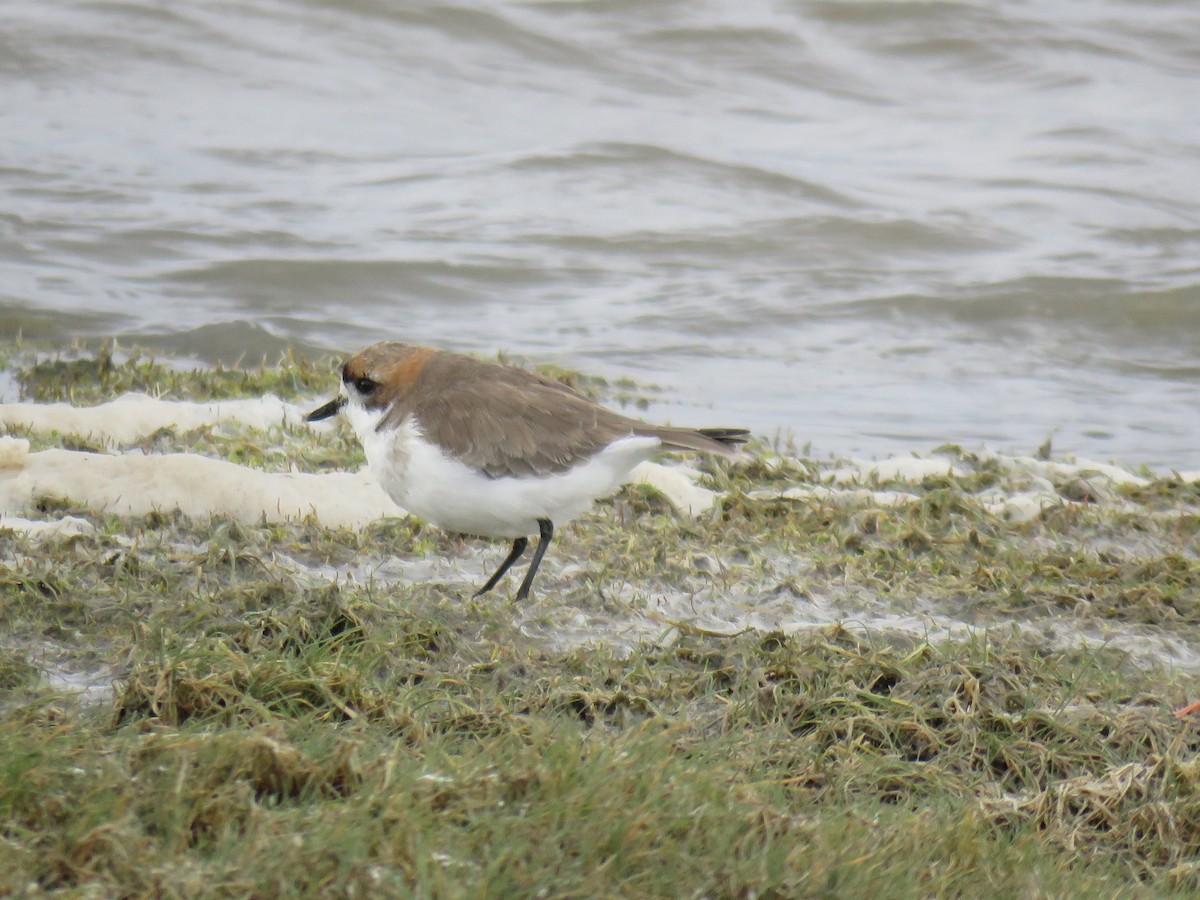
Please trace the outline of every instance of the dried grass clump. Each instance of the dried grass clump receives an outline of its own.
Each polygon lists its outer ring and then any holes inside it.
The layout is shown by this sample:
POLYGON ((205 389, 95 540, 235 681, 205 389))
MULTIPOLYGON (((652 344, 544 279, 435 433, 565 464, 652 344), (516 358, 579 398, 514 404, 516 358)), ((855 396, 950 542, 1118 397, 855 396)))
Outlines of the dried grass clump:
POLYGON ((268 721, 279 714, 294 717, 311 715, 323 720, 347 721, 363 716, 386 717, 390 706, 363 671, 340 664, 334 657, 309 666, 286 657, 255 659, 228 648, 217 647, 208 652, 159 664, 141 664, 127 675, 116 699, 115 720, 119 725, 135 717, 149 716, 164 724, 179 725, 196 719, 248 724, 268 721))
POLYGON ((1093 776, 1079 776, 1056 782, 1039 791, 982 800, 980 805, 986 819, 1002 829, 1033 829, 1071 856, 1096 859, 1121 858, 1127 860, 1141 879, 1156 880, 1166 872, 1173 887, 1200 889, 1196 862, 1200 854, 1200 766, 1193 757, 1186 760, 1174 755, 1113 766, 1093 776))
POLYGON ((363 776, 357 756, 357 742, 340 740, 324 760, 318 761, 289 742, 276 727, 260 727, 237 733, 179 734, 160 730, 145 736, 136 746, 130 757, 131 774, 136 777, 155 773, 186 782, 197 797, 220 791, 235 783, 245 783, 252 789, 257 800, 283 801, 315 796, 333 798, 347 796, 361 784, 363 776))

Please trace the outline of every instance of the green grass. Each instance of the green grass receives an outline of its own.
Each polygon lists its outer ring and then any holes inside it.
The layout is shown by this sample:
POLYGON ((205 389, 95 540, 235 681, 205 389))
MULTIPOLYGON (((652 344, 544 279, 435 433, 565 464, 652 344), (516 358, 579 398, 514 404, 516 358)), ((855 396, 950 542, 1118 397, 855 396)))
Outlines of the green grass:
MULTIPOLYGON (((1063 640, 1064 635, 1111 630, 1200 644, 1197 488, 1167 477, 1117 492, 1113 502, 1061 506, 1020 525, 988 513, 979 492, 1012 486, 993 464, 962 454, 963 476, 888 487, 915 492, 920 501, 897 509, 746 497, 749 491, 815 481, 822 469, 810 460, 704 465, 710 485, 728 493, 718 512, 694 521, 674 517, 653 490, 634 487, 559 534, 536 596, 519 608, 505 598, 514 585, 473 600, 471 575, 405 579, 387 566, 442 558, 486 570, 502 552, 412 521, 385 521, 356 532, 311 523, 249 524, 160 513, 133 520, 99 516, 60 502, 42 502, 40 515, 87 515, 94 533, 35 541, 0 531, 0 893, 105 896, 947 897, 1194 896, 1200 889, 1200 730, 1172 712, 1200 695, 1199 680, 1101 644, 1063 640), (846 623, 785 632, 712 627, 706 613, 787 608, 816 598, 846 609, 846 623), (878 612, 949 617, 977 624, 971 636, 933 639, 876 624, 878 612), (93 702, 48 686, 63 673, 111 683, 111 694, 93 702), (605 643, 564 640, 580 616, 605 643)), ((329 392, 337 366, 291 360, 252 371, 182 373, 153 363, 73 359, 79 377, 12 353, 30 396, 96 403, 133 387, 183 397, 329 392), (86 364, 112 367, 103 386, 88 382, 86 364)), ((291 458, 334 469, 362 463, 347 435, 239 433, 216 430, 208 435, 161 434, 148 453, 189 449, 275 468, 291 458)))
POLYGON ((31 350, 17 356, 17 379, 23 399, 39 402, 68 402, 82 407, 113 399, 127 392, 140 392, 175 400, 213 400, 253 397, 271 393, 286 399, 309 397, 336 387, 340 362, 331 357, 314 360, 288 353, 275 365, 260 364, 246 369, 220 367, 187 369, 171 366, 135 350, 116 356, 110 344, 98 353, 82 351, 34 354, 31 350))

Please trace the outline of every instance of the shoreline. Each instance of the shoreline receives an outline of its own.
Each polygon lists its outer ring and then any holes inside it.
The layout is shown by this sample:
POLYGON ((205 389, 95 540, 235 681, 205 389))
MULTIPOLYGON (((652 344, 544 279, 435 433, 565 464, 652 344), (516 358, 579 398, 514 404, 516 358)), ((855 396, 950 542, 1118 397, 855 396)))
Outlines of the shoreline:
POLYGON ((247 487, 302 478, 362 505, 361 452, 342 427, 308 428, 289 412, 333 383, 332 368, 286 359, 281 367, 184 373, 146 360, 82 357, 74 369, 10 354, 9 369, 43 401, 109 402, 135 388, 172 398, 125 401, 130 416, 41 406, 38 423, 0 405, 8 436, 0 439, 0 559, 6 638, 0 645, 1 713, 12 730, 4 760, 32 760, 3 806, 22 852, 13 870, 29 883, 135 892, 183 886, 199 871, 254 893, 283 883, 436 892, 560 885, 567 894, 640 885, 644 893, 818 890, 822 884, 923 893, 990 885, 1155 893, 1199 887, 1190 772, 1200 733, 1172 713, 1200 693, 1200 472, 1168 475, 1085 461, 1009 457, 948 446, 928 457, 821 462, 760 445, 745 460, 669 468, 672 484, 633 485, 565 529, 547 559, 539 594, 517 607, 502 589, 476 601, 469 589, 505 548, 396 517, 335 518, 247 487), (125 866, 111 846, 80 855, 78 824, 99 821, 132 850, 125 866), (166 502, 165 466, 192 467, 187 516, 166 502), (382 831, 367 809, 409 809, 412 846, 382 831), (249 852, 282 834, 299 840, 260 870, 249 852), (97 464, 130 467, 132 482, 63 474, 97 464), (316 844, 346 836, 347 866, 313 856, 316 844), (540 847, 579 841, 574 857, 551 861, 540 847), (592 802, 616 789, 642 798, 631 806, 592 802), (688 803, 709 833, 680 827, 688 803), (67 765, 90 773, 77 782, 55 775, 67 765), (158 491, 134 495, 139 477, 158 491))

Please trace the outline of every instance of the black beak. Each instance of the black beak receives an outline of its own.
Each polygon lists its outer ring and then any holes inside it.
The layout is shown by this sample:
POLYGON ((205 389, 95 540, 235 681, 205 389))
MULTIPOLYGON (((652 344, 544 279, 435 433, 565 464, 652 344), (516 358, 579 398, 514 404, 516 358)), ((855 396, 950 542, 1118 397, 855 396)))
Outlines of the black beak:
POLYGON ((312 422, 323 420, 331 417, 337 414, 347 402, 345 396, 339 396, 308 414, 305 418, 305 421, 312 422))

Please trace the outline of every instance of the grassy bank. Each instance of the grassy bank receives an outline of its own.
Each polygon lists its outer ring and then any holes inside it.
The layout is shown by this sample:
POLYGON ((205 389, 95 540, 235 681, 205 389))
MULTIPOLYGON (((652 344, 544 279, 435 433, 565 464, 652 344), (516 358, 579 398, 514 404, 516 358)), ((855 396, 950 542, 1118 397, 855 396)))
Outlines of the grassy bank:
MULTIPOLYGON (((894 506, 821 497, 767 499, 772 491, 821 481, 825 469, 812 459, 769 459, 732 467, 705 462, 708 483, 726 493, 719 511, 696 520, 678 519, 652 491, 633 488, 561 532, 531 603, 511 605, 512 584, 472 601, 473 584, 505 549, 401 520, 349 532, 306 522, 257 525, 160 513, 124 520, 43 498, 33 514, 82 516, 93 530, 38 539, 0 531, 0 883, 13 892, 60 891, 81 896, 834 896, 1193 896, 1200 888, 1200 731, 1172 710, 1200 697, 1196 676, 1156 665, 1155 640, 1200 649, 1200 487, 1169 476, 1117 488, 1074 474, 1052 483, 1064 502, 1023 523, 989 512, 987 497, 1017 489, 1016 477, 991 460, 956 450, 957 473, 870 487, 911 491, 917 501, 894 506)), ((335 363, 292 360, 270 369, 182 373, 136 358, 30 359, 15 351, 8 358, 30 400, 95 403, 134 388, 190 399, 263 394, 310 397, 332 389, 335 363)), ((264 468, 330 470, 362 464, 353 440, 282 428, 268 434, 211 428, 158 434, 141 451, 193 450, 264 468)), ((87 445, 79 435, 28 435, 37 447, 87 445)))

